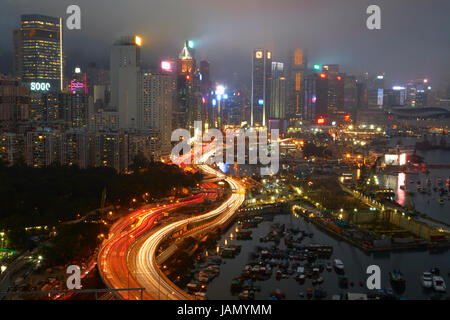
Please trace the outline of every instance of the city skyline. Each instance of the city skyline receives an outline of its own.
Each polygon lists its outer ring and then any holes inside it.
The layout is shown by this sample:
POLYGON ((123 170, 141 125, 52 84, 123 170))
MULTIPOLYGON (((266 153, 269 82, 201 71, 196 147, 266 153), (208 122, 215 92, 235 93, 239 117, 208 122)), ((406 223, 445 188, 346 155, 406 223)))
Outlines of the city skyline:
MULTIPOLYGON (((65 0, 4 0, 0 10, 0 300, 361 300, 450 299, 446 285, 450 277, 450 74, 449 3, 437 0, 432 5, 414 0, 380 1, 376 6, 366 0, 278 0, 213 1, 209 0, 96 0, 71 4, 65 0)), ((180 316, 219 313, 205 302, 203 307, 156 305, 180 316)), ((272 312, 272 301, 257 306, 241 304, 259 314, 272 312)), ((234 313, 222 305, 222 315, 234 313)))
MULTIPOLYGON (((79 3, 82 10, 82 31, 64 31, 66 66, 86 65, 90 62, 95 61, 106 68, 108 64, 109 48, 117 38, 131 34, 140 34, 143 38, 143 62, 148 66, 157 66, 162 57, 174 57, 173 53, 185 39, 195 39, 198 48, 197 53, 199 60, 207 59, 216 66, 211 70, 214 77, 228 82, 234 72, 238 73, 243 82, 250 83, 251 50, 262 47, 272 50, 277 61, 286 62, 291 48, 300 47, 307 51, 311 63, 337 63, 350 73, 359 74, 368 71, 374 73, 387 72, 392 85, 422 77, 432 78, 438 83, 448 81, 449 62, 446 58, 450 50, 444 25, 449 23, 445 16, 449 4, 444 1, 436 1, 431 9, 421 10, 424 4, 408 1, 398 1, 394 4, 382 1, 382 30, 370 31, 365 26, 367 5, 359 1, 343 1, 336 4, 327 1, 320 4, 284 0, 278 5, 265 1, 250 1, 233 12, 234 4, 210 4, 204 9, 199 1, 189 1, 176 4, 169 2, 148 4, 136 1, 136 6, 128 6, 115 11, 122 5, 113 1, 103 6, 98 2, 91 4, 83 1, 79 3), (93 13, 102 13, 104 18, 97 21, 93 13), (89 56, 81 49, 90 46, 89 56), (177 12, 184 12, 183 18, 177 19, 177 12), (289 8, 298 15, 285 14, 289 8), (213 13, 201 14, 207 10, 213 13), (118 12, 124 13, 119 18, 118 12), (328 12, 335 12, 334 17, 328 12)), ((40 1, 39 5, 28 1, 16 1, 5 4, 0 25, 7 35, 0 42, 0 71, 12 72, 7 63, 12 57, 12 30, 16 28, 21 14, 38 13, 64 18, 67 5, 64 0, 49 6, 50 1, 40 1)))

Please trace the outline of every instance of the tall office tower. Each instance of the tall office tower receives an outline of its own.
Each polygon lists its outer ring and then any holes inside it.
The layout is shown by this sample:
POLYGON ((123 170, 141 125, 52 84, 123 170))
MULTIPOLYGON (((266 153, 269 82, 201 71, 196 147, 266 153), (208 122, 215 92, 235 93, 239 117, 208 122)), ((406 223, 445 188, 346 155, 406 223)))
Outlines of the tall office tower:
POLYGON ((29 167, 45 167, 57 162, 61 163, 62 157, 62 148, 61 141, 62 136, 60 132, 52 130, 48 128, 39 128, 36 130, 27 132, 26 149, 26 161, 29 167))
POLYGON ((386 74, 382 74, 374 77, 369 78, 368 83, 367 92, 367 96, 368 106, 371 108, 379 108, 383 107, 384 101, 385 75, 386 74))
MULTIPOLYGON (((357 110, 366 109, 368 106, 368 100, 367 87, 367 83, 364 81, 358 81, 357 84, 357 104, 356 108, 357 110)), ((356 119, 355 117, 354 120, 356 119)))
POLYGON ((318 118, 322 117, 326 118, 328 115, 328 75, 324 73, 318 74, 309 74, 305 80, 305 106, 304 110, 303 119, 311 121, 317 121, 318 118))
POLYGON ((270 108, 269 104, 270 104, 271 81, 272 77, 271 73, 272 69, 272 52, 264 49, 258 49, 253 51, 252 64, 252 85, 251 96, 252 94, 251 103, 251 118, 250 125, 253 126, 257 124, 264 126, 266 126, 266 119, 267 113, 270 108))
POLYGON ((159 132, 158 138, 161 144, 161 152, 163 156, 169 155, 171 150, 172 116, 172 112, 174 107, 176 94, 176 78, 171 72, 158 71, 160 72, 141 72, 142 97, 142 101, 144 113, 144 128, 148 130, 154 130, 159 132))
POLYGON ((322 72, 326 74, 328 79, 328 109, 330 113, 337 114, 339 110, 340 113, 344 106, 344 75, 339 74, 339 65, 335 64, 331 64, 329 65, 324 65, 322 72))
POLYGON ((415 105, 415 101, 417 90, 417 89, 413 81, 411 81, 407 83, 406 90, 407 101, 408 105, 413 106, 415 105))
POLYGON ((245 120, 245 98, 243 94, 238 90, 236 89, 228 94, 229 97, 227 101, 228 113, 228 124, 238 126, 245 120))
POLYGON ((287 89, 287 98, 286 115, 290 118, 295 118, 298 116, 303 114, 304 98, 304 82, 306 77, 307 71, 307 61, 306 56, 303 50, 297 48, 291 52, 291 56, 289 58, 287 73, 288 80, 287 89))
POLYGON ((269 119, 285 119, 286 115, 286 80, 284 68, 284 64, 279 62, 272 62, 272 67, 271 96, 269 115, 269 119))
POLYGON ((193 76, 192 86, 192 90, 189 96, 188 105, 188 128, 193 129, 195 121, 202 121, 202 86, 201 88, 202 77, 199 69, 196 70, 193 76))
POLYGON ((62 164, 71 166, 72 165, 76 165, 82 168, 87 168, 89 163, 89 137, 86 131, 81 129, 71 129, 63 133, 62 138, 62 164))
POLYGON ((372 79, 371 84, 371 89, 384 89, 385 87, 385 73, 378 75, 374 78, 372 79))
POLYGON ((7 162, 11 165, 15 163, 25 155, 25 139, 23 134, 13 133, 4 133, 0 135, 0 159, 7 162))
POLYGON ((190 51, 194 49, 191 41, 186 41, 182 50, 181 51, 177 60, 177 99, 175 109, 173 113, 173 128, 179 128, 190 129, 191 120, 190 108, 192 112, 193 96, 196 84, 194 83, 195 79, 194 75, 196 72, 196 63, 193 55, 190 51))
POLYGON ((331 76, 337 76, 339 73, 339 65, 337 64, 329 64, 327 65, 323 65, 323 69, 322 72, 323 72, 331 76))
POLYGON ((120 116, 120 129, 139 129, 143 127, 143 112, 139 108, 139 83, 138 85, 140 66, 140 48, 142 41, 140 37, 124 37, 114 43, 111 49, 110 60, 111 94, 111 107, 118 111, 120 116))
POLYGON ((16 132, 18 123, 26 121, 29 119, 30 89, 22 87, 18 81, 11 78, 0 76, 0 132, 16 132))
POLYGON ((82 72, 81 68, 77 67, 72 74, 70 82, 70 92, 74 94, 77 93, 82 93, 86 95, 88 94, 87 74, 82 72))
POLYGON ((34 14, 21 16, 21 28, 14 31, 13 35, 14 43, 14 69, 16 77, 29 85, 32 90, 39 91, 59 91, 63 89, 63 48, 62 25, 62 18, 57 18, 34 14))
POLYGON ((423 106, 427 105, 428 101, 428 95, 432 87, 429 84, 429 80, 425 78, 426 79, 418 79, 414 81, 408 81, 406 89, 407 99, 408 105, 413 106, 423 106))
POLYGON ((211 98, 211 91, 213 91, 213 85, 210 76, 210 63, 204 60, 200 62, 201 85, 202 101, 201 114, 203 123, 208 125, 210 128, 212 125, 212 121, 211 117, 212 113, 211 98))
POLYGON ((344 81, 344 111, 346 111, 351 117, 351 119, 356 119, 357 97, 357 84, 356 77, 354 76, 345 76, 344 81))

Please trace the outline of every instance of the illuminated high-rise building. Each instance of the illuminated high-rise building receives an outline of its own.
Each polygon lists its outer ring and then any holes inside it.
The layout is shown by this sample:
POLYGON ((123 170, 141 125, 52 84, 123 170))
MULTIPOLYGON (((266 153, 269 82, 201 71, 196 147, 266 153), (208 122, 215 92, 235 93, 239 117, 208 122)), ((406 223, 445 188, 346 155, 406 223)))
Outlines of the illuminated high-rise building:
POLYGON ((213 122, 212 117, 213 112, 211 102, 211 93, 213 90, 213 85, 210 76, 210 63, 204 60, 200 62, 201 86, 202 101, 201 114, 203 123, 207 124, 211 127, 213 122))
POLYGON ((111 49, 110 58, 111 97, 111 107, 118 111, 120 116, 120 129, 138 129, 143 127, 143 110, 139 110, 139 89, 140 53, 140 48, 142 41, 140 37, 124 37, 114 43, 111 49))
POLYGON ((192 41, 186 41, 183 48, 180 53, 177 62, 177 71, 179 75, 183 74, 184 75, 189 75, 195 73, 196 63, 194 56, 193 46, 192 41))
POLYGON ((429 93, 432 88, 429 83, 429 79, 425 78, 426 79, 419 79, 412 81, 408 81, 406 88, 406 96, 408 105, 415 107, 416 106, 426 106, 428 102, 427 99, 429 93))
POLYGON ((78 92, 72 93, 65 92, 59 94, 58 99, 59 118, 65 121, 69 127, 76 128, 81 128, 88 129, 89 107, 90 103, 93 108, 93 98, 89 98, 89 96, 83 93, 78 92))
POLYGON ((178 128, 193 129, 193 121, 202 120, 199 117, 201 113, 201 89, 199 85, 200 77, 200 72, 196 70, 196 62, 193 53, 194 45, 192 41, 186 41, 183 48, 180 53, 177 60, 177 92, 175 109, 173 111, 173 127, 178 128))
POLYGON ((62 157, 62 135, 60 132, 46 128, 39 128, 36 130, 27 132, 26 143, 26 159, 28 166, 35 167, 45 167, 57 162, 61 163, 62 157))
POLYGON ((306 55, 302 49, 297 48, 291 52, 288 65, 287 72, 288 83, 287 86, 287 102, 286 113, 289 118, 295 118, 303 114, 304 98, 304 84, 306 76, 307 68, 307 62, 306 55))
POLYGON ((18 123, 29 120, 29 115, 30 93, 28 88, 22 87, 18 81, 12 78, 4 77, 0 75, 0 131, 7 132, 15 132, 17 128, 18 123))
POLYGON ((43 15, 31 14, 31 15, 21 15, 21 28, 14 31, 13 35, 14 45, 14 71, 17 78, 28 84, 33 91, 59 91, 63 89, 63 48, 62 25, 62 18, 49 17, 43 15))
POLYGON ((120 161, 120 151, 121 137, 120 133, 116 132, 109 132, 98 132, 93 134, 90 138, 90 161, 92 166, 99 167, 107 167, 114 168, 119 172, 121 168, 120 161))
POLYGON ((328 112, 335 114, 342 111, 344 107, 344 88, 345 86, 344 75, 339 73, 339 65, 335 64, 328 65, 323 65, 323 73, 327 75, 328 83, 328 112))
POLYGON ((303 119, 315 122, 319 118, 323 117, 324 118, 328 118, 328 90, 329 76, 324 73, 318 74, 314 73, 307 76, 305 80, 305 99, 304 108, 303 119))
POLYGON ((251 126, 258 124, 266 127, 266 121, 267 113, 270 108, 270 104, 271 98, 270 99, 272 72, 272 52, 264 49, 258 49, 253 51, 252 64, 252 85, 251 96, 252 94, 251 103, 251 126))
POLYGON ((144 114, 144 128, 158 131, 162 155, 166 155, 170 154, 171 146, 172 118, 172 112, 175 100, 176 90, 176 80, 175 75, 170 72, 142 72, 141 76, 142 94, 142 99, 144 114))
POLYGON ((344 109, 347 113, 347 114, 351 116, 351 119, 356 119, 357 101, 357 92, 358 94, 357 85, 357 81, 355 76, 345 76, 344 81, 344 109))
POLYGON ((71 78, 70 85, 70 92, 74 94, 77 93, 82 93, 86 95, 88 94, 87 75, 88 74, 81 72, 81 68, 77 67, 74 71, 71 78))
POLYGON ((85 130, 79 129, 71 129, 63 133, 62 138, 62 164, 71 166, 72 165, 76 165, 82 168, 87 168, 89 164, 89 137, 85 130))
POLYGON ((62 119, 61 108, 59 106, 59 93, 53 92, 48 92, 44 93, 31 91, 30 96, 30 118, 33 122, 37 123, 41 126, 47 126, 51 123, 54 123, 61 119, 62 119))
POLYGON ((286 114, 286 80, 284 68, 284 64, 279 62, 272 62, 272 70, 271 93, 271 97, 269 113, 269 119, 284 119, 286 114))
POLYGON ((13 133, 2 133, 0 136, 0 159, 7 162, 12 165, 13 164, 24 156, 25 150, 25 138, 23 134, 13 133))

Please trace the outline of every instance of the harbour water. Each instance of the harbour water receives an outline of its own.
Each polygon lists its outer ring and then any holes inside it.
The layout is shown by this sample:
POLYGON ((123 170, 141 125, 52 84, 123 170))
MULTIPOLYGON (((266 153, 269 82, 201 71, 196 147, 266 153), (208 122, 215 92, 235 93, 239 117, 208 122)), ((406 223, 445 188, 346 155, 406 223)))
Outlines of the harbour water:
MULTIPOLYGON (((367 254, 346 242, 335 239, 324 233, 300 217, 296 217, 289 213, 275 216, 274 222, 261 222, 257 228, 253 230, 253 240, 245 241, 234 240, 230 241, 229 235, 236 226, 231 227, 229 232, 222 237, 221 244, 227 239, 228 243, 242 245, 241 252, 235 259, 224 259, 225 263, 221 265, 220 275, 207 286, 207 296, 211 299, 237 299, 237 296, 233 296, 230 290, 230 286, 232 279, 240 275, 243 269, 250 258, 250 253, 256 252, 256 246, 270 246, 274 242, 260 243, 259 238, 266 235, 270 230, 270 224, 275 223, 285 224, 287 228, 297 226, 308 233, 314 233, 313 238, 305 238, 301 244, 325 244, 333 246, 334 250, 331 259, 324 262, 331 262, 337 258, 342 260, 345 266, 345 270, 349 283, 353 282, 355 286, 344 289, 339 288, 338 276, 334 270, 330 272, 325 270, 321 275, 325 281, 319 287, 325 290, 329 298, 334 294, 349 292, 369 292, 364 288, 359 286, 359 281, 363 282, 365 287, 367 277, 366 270, 369 265, 379 265, 382 273, 381 282, 382 288, 390 288, 389 277, 389 272, 395 269, 400 269, 406 279, 406 289, 402 297, 409 299, 427 299, 437 294, 432 291, 423 290, 421 283, 421 273, 435 267, 439 267, 446 283, 450 285, 449 271, 450 273, 450 251, 433 254, 426 250, 422 251, 415 251, 367 254)), ((265 281, 256 281, 255 285, 261 287, 261 291, 254 294, 256 299, 265 300, 269 298, 271 292, 278 288, 286 295, 286 299, 300 299, 299 292, 305 293, 307 288, 313 288, 310 278, 302 286, 295 280, 294 276, 278 281, 275 276, 276 269, 275 267, 272 277, 265 281)), ((280 250, 285 248, 282 240, 279 245, 280 250)))
MULTIPOLYGON (((367 275, 366 270, 369 265, 378 265, 381 269, 381 286, 385 289, 392 287, 389 281, 389 272, 395 269, 401 270, 406 280, 406 289, 403 294, 398 294, 396 297, 410 299, 429 299, 436 296, 449 297, 449 293, 437 294, 429 289, 423 289, 421 283, 421 276, 424 271, 428 271, 434 267, 438 267, 448 287, 450 283, 450 250, 445 250, 438 253, 433 253, 426 250, 417 250, 376 253, 368 254, 344 241, 338 240, 323 232, 301 217, 296 217, 290 213, 276 215, 273 222, 265 221, 259 224, 257 228, 253 229, 253 240, 244 241, 230 240, 229 234, 235 229, 236 225, 232 226, 229 232, 222 236, 220 244, 223 245, 227 239, 228 244, 237 244, 242 246, 240 254, 233 259, 225 259, 220 268, 220 274, 207 287, 207 295, 209 299, 237 299, 237 295, 232 295, 230 285, 233 279, 239 276, 250 258, 250 253, 256 253, 256 247, 272 246, 274 242, 262 243, 258 240, 269 233, 272 223, 285 224, 287 228, 298 227, 308 233, 314 233, 313 237, 304 239, 301 244, 321 244, 334 246, 332 258, 323 262, 331 262, 337 258, 342 260, 345 266, 345 273, 348 278, 349 286, 345 289, 340 288, 336 272, 324 270, 321 275, 324 281, 321 285, 315 286, 326 290, 328 300, 332 295, 346 292, 361 293, 368 293, 366 286, 367 275)), ((386 175, 379 181, 396 192, 397 201, 403 205, 407 199, 407 195, 399 186, 405 184, 415 190, 418 179, 423 185, 428 177, 434 185, 437 178, 441 177, 445 187, 445 181, 450 175, 450 169, 432 169, 428 175, 422 173, 414 174, 406 174, 386 175)), ((293 275, 286 279, 276 280, 275 273, 278 268, 274 268, 271 278, 265 281, 256 281, 254 285, 260 287, 261 291, 255 293, 255 299, 266 300, 275 289, 279 289, 286 295, 286 299, 306 299, 300 297, 300 293, 306 293, 307 288, 314 288, 310 278, 303 284, 299 284, 293 275)), ((430 195, 417 193, 411 200, 417 210, 428 215, 433 218, 450 224, 450 200, 445 200, 444 204, 439 204, 437 192, 430 195)), ((450 164, 450 152, 438 150, 416 153, 424 158, 427 164, 450 164)), ((418 139, 404 139, 404 145, 413 146, 418 139)), ((281 250, 285 248, 283 239, 278 246, 281 250)))
MULTIPOLYGON (((393 175, 384 175, 380 182, 385 186, 394 190, 396 194, 396 199, 399 204, 404 205, 408 204, 408 199, 414 205, 416 210, 420 212, 428 215, 432 218, 450 224, 450 200, 447 194, 441 197, 444 201, 443 205, 439 203, 439 193, 431 191, 431 195, 416 192, 416 185, 419 180, 423 188, 428 178, 431 183, 431 188, 435 187, 437 179, 441 178, 445 187, 446 178, 450 178, 450 169, 446 168, 444 169, 430 169, 429 175, 421 172, 415 174, 401 173, 393 175), (407 187, 405 188, 416 193, 412 196, 407 195, 407 191, 401 189, 402 184, 407 187)), ((431 150, 427 151, 417 151, 417 155, 423 157, 426 165, 450 165, 450 151, 436 150, 431 150)), ((414 138, 403 139, 404 146, 414 146, 418 140, 414 138)), ((392 142, 394 147, 396 142, 392 142)))

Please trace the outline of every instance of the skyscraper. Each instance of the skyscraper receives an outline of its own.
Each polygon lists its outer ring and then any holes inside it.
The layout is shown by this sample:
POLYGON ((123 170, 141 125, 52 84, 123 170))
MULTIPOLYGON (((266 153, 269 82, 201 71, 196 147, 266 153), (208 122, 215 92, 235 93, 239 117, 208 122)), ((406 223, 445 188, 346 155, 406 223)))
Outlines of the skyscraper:
POLYGON ((165 156, 169 154, 171 149, 172 115, 172 110, 175 102, 176 86, 176 80, 174 75, 167 72, 142 72, 141 76, 143 112, 144 112, 144 129, 151 129, 159 132, 159 138, 161 145, 161 154, 165 156))
POLYGON ((266 127, 266 114, 269 109, 271 87, 270 82, 272 78, 272 52, 264 49, 258 49, 253 51, 252 64, 252 81, 251 114, 251 126, 258 124, 266 127))
POLYGON ((339 65, 335 64, 328 65, 323 65, 323 73, 327 75, 328 81, 328 109, 330 113, 336 114, 343 109, 344 105, 344 75, 339 74, 339 65))
POLYGON ((357 97, 357 81, 355 76, 345 76, 344 83, 345 81, 344 90, 344 110, 350 115, 352 119, 356 119, 357 97))
POLYGON ((211 127, 213 122, 212 117, 213 110, 210 109, 212 108, 211 101, 211 92, 213 89, 213 85, 210 76, 210 63, 205 60, 200 62, 201 85, 202 101, 202 109, 201 114, 203 123, 207 124, 211 127))
POLYGON ((120 160, 120 151, 121 137, 120 133, 116 132, 96 132, 91 136, 90 141, 90 146, 91 164, 96 167, 109 167, 114 168, 118 171, 122 170, 121 169, 120 160))
POLYGON ((316 121, 320 117, 326 118, 328 115, 328 75, 324 73, 316 74, 309 74, 305 81, 305 105, 303 117, 306 120, 312 121, 316 121))
POLYGON ((111 94, 111 107, 115 110, 119 112, 120 129, 138 129, 143 127, 143 111, 139 109, 138 97, 139 87, 138 81, 140 68, 140 53, 141 39, 137 35, 136 37, 124 37, 115 42, 111 49, 110 60, 111 94))
POLYGON ((284 72, 284 64, 279 62, 272 62, 272 70, 271 93, 270 95, 271 97, 269 113, 269 119, 284 119, 286 114, 286 78, 284 72))
POLYGON ((302 49, 296 48, 291 54, 288 65, 287 72, 288 81, 287 88, 287 102, 286 112, 288 117, 295 117, 303 114, 304 98, 304 82, 306 77, 307 65, 307 61, 305 53, 302 49))
POLYGON ((67 165, 77 165, 81 168, 87 168, 89 163, 89 141, 88 134, 84 130, 78 129, 71 129, 63 133, 62 138, 62 164, 67 165))
POLYGON ((0 130, 6 132, 15 132, 18 123, 22 121, 27 121, 29 118, 30 92, 28 88, 21 87, 19 81, 11 78, 0 76, 0 130))
POLYGON ((58 105, 59 113, 58 117, 63 120, 67 123, 69 127, 76 128, 81 128, 88 129, 89 108, 89 104, 93 105, 93 99, 87 95, 83 93, 69 93, 65 92, 59 94, 58 99, 58 105))
POLYGON ((61 163, 62 155, 62 134, 58 131, 52 130, 48 128, 39 128, 36 130, 27 132, 26 143, 26 160, 28 165, 32 167, 45 167, 57 162, 61 163))
POLYGON ((17 78, 28 84, 33 91, 58 91, 63 89, 63 49, 62 26, 62 19, 34 14, 21 16, 21 28, 14 31, 13 35, 14 45, 14 71, 17 78))
POLYGON ((197 72, 195 59, 193 55, 193 41, 186 41, 182 50, 181 51, 177 60, 177 99, 175 109, 173 113, 173 128, 183 128, 188 129, 193 127, 193 121, 200 120, 201 108, 200 76, 200 72, 197 72), (196 95, 194 93, 198 91, 196 95))

